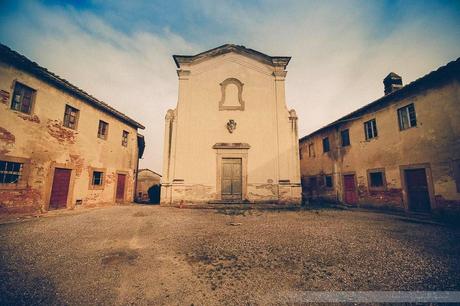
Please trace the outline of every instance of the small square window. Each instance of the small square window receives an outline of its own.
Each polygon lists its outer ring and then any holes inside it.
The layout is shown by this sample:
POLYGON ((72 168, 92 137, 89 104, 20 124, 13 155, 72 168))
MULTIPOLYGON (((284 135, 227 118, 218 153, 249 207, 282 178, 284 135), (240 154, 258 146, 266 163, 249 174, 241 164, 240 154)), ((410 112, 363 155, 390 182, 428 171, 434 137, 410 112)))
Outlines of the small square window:
POLYGON ((65 109, 64 120, 63 122, 64 126, 65 126, 72 129, 76 129, 77 127, 78 120, 79 114, 79 110, 71 106, 67 105, 66 105, 65 109))
POLYGON ((332 188, 333 186, 333 180, 331 175, 326 175, 325 178, 325 186, 328 188, 332 188))
POLYGON ((92 181, 92 185, 95 186, 101 186, 103 185, 104 173, 100 171, 93 171, 92 181))
POLYGON ((399 126, 400 130, 404 130, 409 128, 414 127, 417 125, 417 121, 416 116, 414 104, 410 104, 406 106, 398 109, 398 116, 399 126))
POLYGON ((20 181, 22 175, 23 169, 23 165, 24 164, 15 162, 5 161, 1 160, 3 161, 0 161, 0 184, 18 184, 20 181))
POLYGON ((25 85, 18 82, 15 83, 15 84, 13 96, 12 98, 11 109, 22 112, 22 113, 31 114, 33 100, 35 96, 36 91, 33 89, 25 85))
POLYGON ((128 146, 128 140, 129 132, 125 131, 123 131, 122 134, 122 145, 126 147, 128 146))
POLYGON ((330 138, 327 137, 323 138, 323 152, 325 153, 330 151, 330 148, 329 139, 330 138))
POLYGON ((107 139, 108 131, 108 123, 101 120, 99 122, 98 133, 98 137, 102 139, 107 139))
POLYGON ((378 136, 376 121, 375 118, 364 123, 364 129, 366 141, 374 138, 378 136))
POLYGON ((368 173, 368 179, 369 189, 385 189, 385 184, 386 186, 385 179, 385 175, 383 170, 369 170, 368 173))
POLYGON ((349 146, 350 144, 349 130, 347 129, 342 131, 341 132, 341 137, 342 147, 349 146))

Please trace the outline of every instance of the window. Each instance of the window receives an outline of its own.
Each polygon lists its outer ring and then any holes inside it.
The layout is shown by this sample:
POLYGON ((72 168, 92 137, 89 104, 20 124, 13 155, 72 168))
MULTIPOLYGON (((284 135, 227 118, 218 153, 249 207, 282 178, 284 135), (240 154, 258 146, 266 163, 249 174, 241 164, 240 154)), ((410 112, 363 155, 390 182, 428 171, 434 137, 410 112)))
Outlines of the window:
POLYGON ((108 131, 108 123, 105 122, 101 120, 99 122, 98 133, 98 137, 102 139, 107 139, 108 131))
POLYGON ((331 175, 326 175, 325 178, 325 186, 328 188, 332 188, 333 186, 333 180, 331 175))
POLYGON ((348 146, 350 145, 349 130, 347 129, 342 131, 341 132, 341 137, 342 147, 348 146))
POLYGON ((406 106, 398 109, 398 116, 399 126, 400 130, 404 130, 413 127, 415 127, 417 124, 415 109, 414 104, 410 104, 406 106))
POLYGON ((376 121, 375 118, 364 123, 364 129, 366 140, 369 140, 378 136, 377 129, 376 121))
POLYGON ((329 141, 328 137, 324 138, 323 139, 323 152, 325 153, 330 151, 330 148, 329 141))
POLYGON ((11 105, 11 109, 22 112, 28 114, 31 112, 33 100, 36 91, 33 89, 29 87, 18 82, 15 83, 15 84, 12 102, 11 105))
POLYGON ((310 143, 308 146, 308 151, 309 157, 315 157, 314 143, 310 143))
POLYGON ((6 161, 0 161, 0 184, 18 184, 20 181, 22 175, 23 169, 23 165, 22 163, 6 161))
POLYGON ((101 186, 103 185, 103 181, 104 173, 101 171, 93 171, 92 180, 92 185, 95 186, 101 186))
POLYGON ((384 170, 382 169, 377 169, 375 170, 368 170, 368 179, 369 189, 385 189, 385 185, 386 185, 385 181, 385 177, 384 170))
POLYGON ((71 106, 67 105, 66 105, 65 109, 64 120, 64 126, 65 126, 72 129, 76 129, 79 115, 79 110, 71 106))
POLYGON ((122 133, 122 145, 126 147, 127 147, 128 143, 128 139, 129 133, 130 132, 124 131, 122 133))

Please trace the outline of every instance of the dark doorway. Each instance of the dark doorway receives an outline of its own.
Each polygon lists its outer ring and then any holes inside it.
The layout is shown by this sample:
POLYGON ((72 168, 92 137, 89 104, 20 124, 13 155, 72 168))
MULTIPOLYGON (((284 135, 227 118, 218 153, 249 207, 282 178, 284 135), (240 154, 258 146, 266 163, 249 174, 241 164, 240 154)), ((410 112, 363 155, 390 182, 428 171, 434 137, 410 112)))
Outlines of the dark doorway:
POLYGON ((350 174, 348 175, 344 175, 344 202, 347 204, 351 204, 353 205, 357 203, 357 196, 355 179, 355 175, 354 174, 350 174))
POLYGON ((415 169, 408 169, 404 170, 406 187, 407 191, 408 206, 409 210, 413 211, 422 212, 429 212, 431 208, 430 203, 430 198, 425 168, 419 168, 415 169))
POLYGON ((71 173, 71 169, 55 168, 52 187, 49 206, 49 209, 58 209, 67 207, 67 202, 69 190, 71 173))
POLYGON ((155 204, 161 203, 160 202, 160 192, 161 188, 160 185, 152 185, 148 190, 149 202, 155 204))
POLYGON ((118 174, 117 178, 116 197, 116 201, 119 202, 123 202, 125 198, 125 191, 126 175, 124 174, 118 174))

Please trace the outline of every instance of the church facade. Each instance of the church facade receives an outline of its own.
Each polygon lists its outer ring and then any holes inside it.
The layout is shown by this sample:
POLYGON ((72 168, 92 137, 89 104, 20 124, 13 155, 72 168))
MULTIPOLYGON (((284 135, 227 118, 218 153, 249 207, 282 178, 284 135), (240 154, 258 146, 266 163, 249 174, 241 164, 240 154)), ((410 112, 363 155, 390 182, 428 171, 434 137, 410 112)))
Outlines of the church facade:
POLYGON ((285 84, 286 70, 290 57, 273 57, 242 46, 228 44, 193 56, 174 55, 174 60, 178 69, 179 87, 177 108, 168 110, 165 121, 164 155, 161 200, 161 205, 170 205, 204 203, 260 203, 301 204, 300 170, 296 111, 287 109, 285 99, 285 84))

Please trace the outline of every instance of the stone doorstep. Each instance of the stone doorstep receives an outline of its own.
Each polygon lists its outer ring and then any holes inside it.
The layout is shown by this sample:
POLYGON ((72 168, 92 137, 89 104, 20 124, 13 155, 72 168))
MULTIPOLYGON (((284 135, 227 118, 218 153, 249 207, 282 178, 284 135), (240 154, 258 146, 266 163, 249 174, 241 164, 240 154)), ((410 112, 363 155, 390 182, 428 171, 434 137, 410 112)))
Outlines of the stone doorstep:
POLYGON ((300 210, 300 205, 287 204, 267 203, 250 203, 246 202, 224 201, 213 201, 206 203, 191 203, 177 204, 172 206, 177 208, 194 209, 232 209, 249 210, 253 209, 264 210, 300 210))

